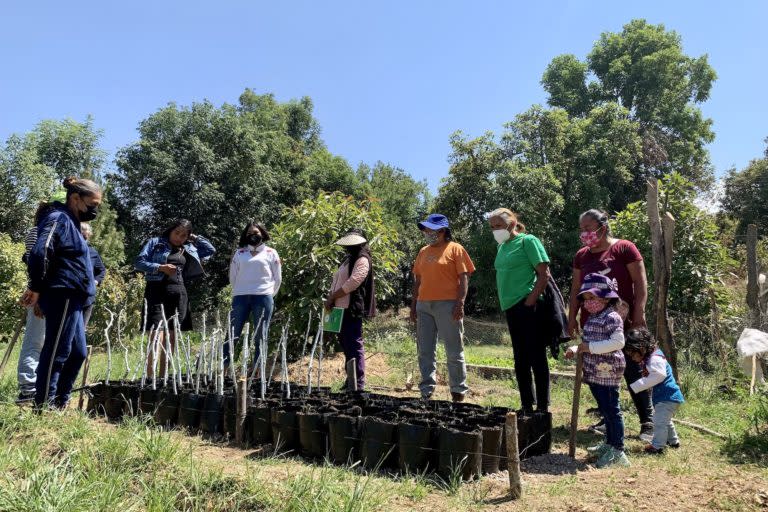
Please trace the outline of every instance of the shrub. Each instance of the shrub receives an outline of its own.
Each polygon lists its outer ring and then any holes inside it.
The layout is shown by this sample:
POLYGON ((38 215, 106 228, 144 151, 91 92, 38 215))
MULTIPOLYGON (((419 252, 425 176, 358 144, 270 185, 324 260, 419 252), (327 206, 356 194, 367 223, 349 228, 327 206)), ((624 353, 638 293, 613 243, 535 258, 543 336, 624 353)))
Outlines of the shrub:
POLYGON ((22 259, 25 249, 23 243, 14 243, 9 235, 5 233, 0 233, 0 341, 9 340, 14 330, 17 326, 22 313, 18 302, 26 287, 27 282, 25 266, 22 259))

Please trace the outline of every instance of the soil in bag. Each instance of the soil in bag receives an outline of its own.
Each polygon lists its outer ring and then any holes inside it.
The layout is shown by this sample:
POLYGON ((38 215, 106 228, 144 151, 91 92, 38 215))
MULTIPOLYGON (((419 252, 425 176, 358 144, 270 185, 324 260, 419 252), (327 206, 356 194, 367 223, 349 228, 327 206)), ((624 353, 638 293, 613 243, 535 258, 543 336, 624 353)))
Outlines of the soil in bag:
POLYGON ((202 409, 204 407, 205 395, 188 392, 182 394, 180 399, 178 421, 179 426, 192 432, 197 431, 199 427, 202 409))
POLYGON ((467 431, 454 427, 443 426, 438 428, 438 471, 442 477, 447 479, 459 472, 465 481, 481 475, 482 457, 482 433, 478 430, 471 430, 467 431))
POLYGON ((434 470, 436 465, 436 453, 435 428, 428 423, 414 420, 408 423, 401 423, 398 428, 398 463, 400 470, 404 472, 415 473, 434 470))
POLYGON ((254 402, 254 405, 248 408, 247 421, 249 435, 248 442, 255 446, 266 444, 272 442, 271 411, 268 402, 254 402))
POLYGON ((137 383, 133 382, 125 382, 122 387, 123 403, 122 401, 123 416, 134 416, 138 414, 139 388, 137 383))
POLYGON ((156 423, 163 426, 170 427, 175 426, 178 420, 178 412, 180 399, 179 395, 174 394, 172 390, 168 389, 158 395, 158 405, 155 412, 154 417, 156 423))
POLYGON ((551 413, 536 412, 528 416, 518 416, 518 443, 521 459, 526 459, 531 457, 550 453, 552 441, 551 433, 552 427, 552 417, 551 413))
POLYGON ((104 390, 104 382, 99 382, 88 388, 88 394, 89 396, 86 411, 90 414, 96 415, 101 413, 102 409, 104 390))
POLYGON ((488 426, 479 428, 482 434, 482 474, 491 474, 499 471, 500 456, 505 454, 501 454, 501 450, 503 433, 503 428, 500 426, 488 426))
POLYGON ((111 420, 120 420, 122 413, 121 384, 113 382, 104 385, 103 402, 104 413, 107 418, 111 420))
POLYGON ((397 423, 390 422, 380 418, 370 417, 365 417, 363 421, 363 429, 361 449, 363 462, 366 468, 391 468, 396 467, 398 454, 397 447, 397 423))
POLYGON ((359 459, 360 429, 360 418, 344 415, 337 415, 328 417, 329 438, 330 450, 332 461, 339 464, 351 464, 359 459))
POLYGON ((300 406, 296 405, 284 406, 279 409, 272 409, 271 414, 274 447, 276 452, 282 453, 290 451, 296 451, 300 448, 299 435, 299 429, 297 413, 300 406))
POLYGON ((200 419, 200 427, 203 432, 210 435, 223 434, 223 411, 225 396, 213 393, 209 393, 205 399, 200 419))
POLYGON ((298 418, 301 453, 303 456, 311 458, 324 458, 327 452, 328 430, 326 416, 317 412, 311 412, 301 413, 297 414, 298 418))
POLYGON ((139 408, 141 414, 153 416, 158 405, 158 397, 162 390, 161 388, 155 389, 154 390, 150 387, 140 390, 140 399, 139 408))

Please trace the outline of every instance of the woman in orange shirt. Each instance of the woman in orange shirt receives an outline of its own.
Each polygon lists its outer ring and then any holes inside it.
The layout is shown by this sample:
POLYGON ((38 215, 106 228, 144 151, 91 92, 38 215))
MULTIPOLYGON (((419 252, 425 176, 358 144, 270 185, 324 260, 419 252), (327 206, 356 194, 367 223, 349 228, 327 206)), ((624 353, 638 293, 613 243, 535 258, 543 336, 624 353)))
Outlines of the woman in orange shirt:
POLYGON ((432 214, 424 221, 417 224, 428 244, 420 250, 413 267, 414 282, 411 318, 417 325, 418 360, 421 374, 420 390, 423 399, 431 398, 436 385, 436 350, 438 337, 443 340, 446 352, 450 388, 453 401, 462 402, 468 389, 466 382, 466 367, 463 350, 463 329, 464 303, 467 293, 469 277, 476 269, 466 250, 452 239, 448 219, 441 214, 432 214))

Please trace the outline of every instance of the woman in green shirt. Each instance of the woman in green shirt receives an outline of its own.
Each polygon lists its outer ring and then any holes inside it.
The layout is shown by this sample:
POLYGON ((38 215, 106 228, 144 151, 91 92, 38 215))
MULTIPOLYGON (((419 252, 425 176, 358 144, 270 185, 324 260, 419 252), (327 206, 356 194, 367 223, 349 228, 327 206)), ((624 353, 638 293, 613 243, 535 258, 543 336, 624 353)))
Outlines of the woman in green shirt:
POLYGON ((549 259, 543 246, 537 237, 525 233, 525 229, 513 212, 505 208, 499 208, 489 214, 489 223, 496 241, 499 245, 495 263, 497 288, 501 308, 505 314, 512 342, 515 364, 515 371, 524 414, 533 412, 535 383, 535 399, 538 412, 546 412, 549 404, 549 370, 546 352, 546 345, 540 333, 537 311, 537 304, 546 287, 549 276, 549 259))

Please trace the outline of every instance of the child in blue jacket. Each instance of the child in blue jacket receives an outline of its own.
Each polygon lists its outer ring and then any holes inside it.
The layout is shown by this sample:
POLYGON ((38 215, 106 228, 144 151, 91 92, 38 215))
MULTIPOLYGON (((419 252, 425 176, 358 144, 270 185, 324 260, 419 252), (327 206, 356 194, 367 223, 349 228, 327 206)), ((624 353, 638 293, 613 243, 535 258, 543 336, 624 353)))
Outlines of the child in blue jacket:
POLYGON ((652 443, 645 447, 645 452, 651 454, 661 454, 667 446, 678 449, 680 442, 672 418, 684 400, 681 390, 675 380, 671 367, 663 353, 658 347, 656 341, 646 328, 634 328, 627 332, 624 349, 626 357, 644 365, 643 377, 639 379, 630 385, 633 391, 638 392, 652 388, 652 400, 654 408, 654 431, 652 443))

